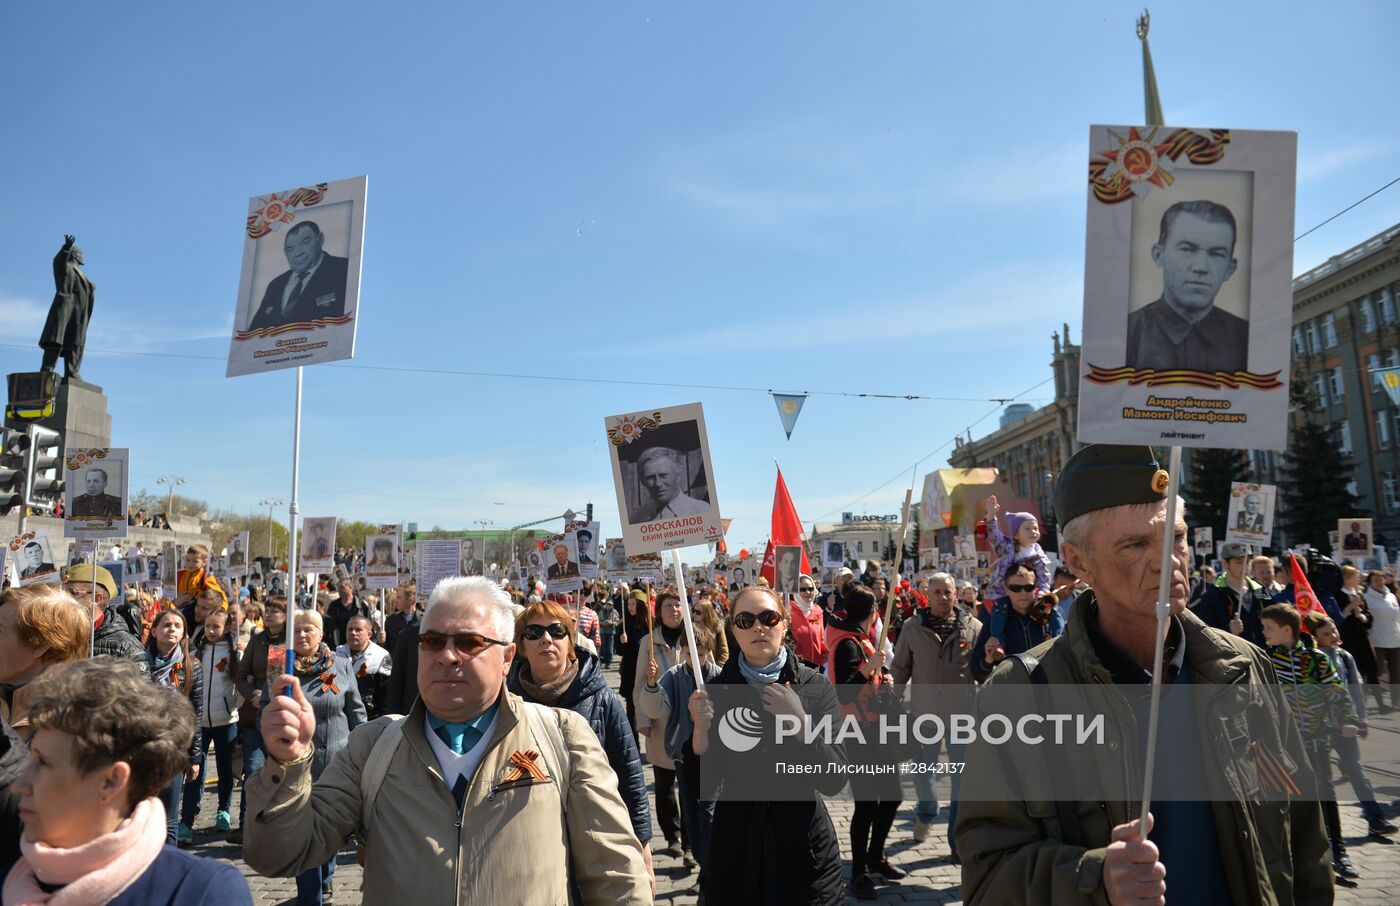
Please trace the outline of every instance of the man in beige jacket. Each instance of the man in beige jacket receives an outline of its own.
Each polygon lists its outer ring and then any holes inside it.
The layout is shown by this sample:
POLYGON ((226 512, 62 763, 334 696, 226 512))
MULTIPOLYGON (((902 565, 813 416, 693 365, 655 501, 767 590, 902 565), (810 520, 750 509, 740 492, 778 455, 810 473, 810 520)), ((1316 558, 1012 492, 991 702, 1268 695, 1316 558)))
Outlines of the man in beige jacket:
POLYGON ((293 684, 293 696, 280 695, 264 709, 261 723, 268 761, 248 783, 249 819, 245 832, 245 858, 258 872, 290 877, 331 857, 353 832, 365 847, 364 898, 366 903, 513 904, 551 906, 568 902, 571 881, 585 904, 651 904, 652 885, 613 774, 599 741, 585 721, 571 710, 535 709, 504 689, 504 681, 515 652, 510 601, 494 582, 476 577, 446 579, 436 587, 422 621, 417 679, 419 697, 401 724, 386 716, 359 728, 313 784, 309 771, 315 713, 293 679, 283 675, 276 685, 293 684), (393 744, 375 745, 386 732, 393 744))

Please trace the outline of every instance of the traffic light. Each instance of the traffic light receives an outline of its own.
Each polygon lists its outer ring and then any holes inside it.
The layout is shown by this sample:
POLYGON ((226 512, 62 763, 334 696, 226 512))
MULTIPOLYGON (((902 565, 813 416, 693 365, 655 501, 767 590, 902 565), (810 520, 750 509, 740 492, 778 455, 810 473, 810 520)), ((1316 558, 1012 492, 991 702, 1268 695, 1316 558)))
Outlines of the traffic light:
POLYGON ((20 429, 4 428, 0 430, 0 516, 7 516, 13 509, 24 506, 27 460, 27 452, 30 447, 30 438, 26 431, 20 429))
POLYGON ((62 437, 58 432, 32 423, 28 428, 30 439, 26 468, 26 502, 29 506, 51 511, 64 494, 62 437))

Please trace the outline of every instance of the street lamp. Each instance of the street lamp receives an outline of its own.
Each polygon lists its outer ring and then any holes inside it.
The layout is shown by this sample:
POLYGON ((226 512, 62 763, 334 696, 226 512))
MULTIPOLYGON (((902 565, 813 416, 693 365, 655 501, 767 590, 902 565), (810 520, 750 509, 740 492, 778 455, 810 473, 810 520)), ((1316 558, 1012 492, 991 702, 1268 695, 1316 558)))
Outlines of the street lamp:
POLYGON ((481 527, 482 534, 481 543, 482 575, 487 576, 490 565, 487 558, 486 551, 486 543, 485 532, 487 527, 494 525, 494 521, 487 519, 477 519, 472 522, 481 527))
POLYGON ((260 506, 267 506, 269 510, 268 525, 268 555, 269 559, 275 560, 275 552, 272 547, 273 541, 273 511, 275 507, 283 505, 283 500, 276 498, 266 498, 258 502, 260 506))
POLYGON ((171 514, 173 513, 173 496, 175 488, 186 483, 185 478, 176 476, 162 476, 157 479, 157 485, 165 484, 169 487, 165 517, 167 528, 173 528, 169 523, 171 514))

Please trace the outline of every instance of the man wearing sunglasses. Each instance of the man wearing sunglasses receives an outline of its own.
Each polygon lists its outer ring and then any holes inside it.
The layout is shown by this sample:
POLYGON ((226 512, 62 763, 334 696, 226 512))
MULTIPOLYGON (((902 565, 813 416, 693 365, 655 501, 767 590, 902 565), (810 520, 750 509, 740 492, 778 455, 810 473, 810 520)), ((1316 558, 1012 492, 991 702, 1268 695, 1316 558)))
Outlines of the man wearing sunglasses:
POLYGON ((332 856, 353 832, 365 836, 364 902, 503 903, 546 906, 569 901, 572 883, 586 904, 651 904, 651 883, 614 775, 596 735, 578 713, 525 703, 504 686, 515 653, 512 604, 497 584, 480 577, 454 577, 441 581, 431 594, 418 637, 417 698, 405 719, 381 718, 359 728, 313 784, 310 774, 311 742, 315 726, 314 709, 291 676, 277 678, 277 688, 292 685, 292 696, 280 695, 264 709, 261 722, 268 760, 248 785, 250 819, 244 836, 246 861, 264 875, 291 876, 332 856))

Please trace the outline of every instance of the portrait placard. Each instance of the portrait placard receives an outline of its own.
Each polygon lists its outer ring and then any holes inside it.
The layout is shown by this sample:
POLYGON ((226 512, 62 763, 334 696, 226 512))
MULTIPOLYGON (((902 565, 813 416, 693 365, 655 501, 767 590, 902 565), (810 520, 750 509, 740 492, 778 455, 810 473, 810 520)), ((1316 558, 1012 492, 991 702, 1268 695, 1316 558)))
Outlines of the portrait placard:
POLYGON ((824 568, 839 568, 844 565, 845 553, 845 543, 838 540, 828 540, 823 542, 823 551, 822 564, 824 568))
POLYGON ((401 557, 399 547, 400 530, 398 525, 383 525, 378 534, 367 535, 365 543, 365 587, 372 589, 395 588, 399 583, 399 573, 401 557))
POLYGON ((659 554, 642 554, 633 556, 629 555, 628 560, 627 573, 639 581, 654 581, 657 576, 662 574, 662 560, 659 554))
POLYGON ((55 563, 47 533, 41 530, 35 530, 11 537, 8 542, 6 557, 12 562, 20 587, 38 584, 57 584, 61 582, 61 572, 55 563))
POLYGON ((1215 547, 1213 535, 1213 528, 1209 526, 1195 528, 1193 535, 1195 553, 1202 556, 1209 557, 1215 553, 1215 547))
POLYGON ((1292 317, 1292 265, 1297 133, 1098 125, 1091 127, 1084 310, 1078 441, 1222 448, 1283 449, 1286 441, 1292 317))
POLYGON ((599 523, 595 521, 589 522, 578 521, 566 523, 566 532, 574 535, 576 543, 577 559, 580 576, 585 579, 595 579, 599 577, 599 523))
POLYGON ((127 536, 129 448, 66 448, 63 475, 64 485, 64 537, 83 539, 107 539, 127 536))
POLYGON ((607 575, 611 578, 624 578, 628 576, 628 558, 623 540, 619 538, 611 538, 606 541, 605 562, 607 575))
POLYGON ((330 572, 334 568, 336 517, 305 517, 302 522, 301 548, 299 554, 299 573, 311 573, 330 572))
POLYGON ((959 567, 977 567, 977 553, 975 536, 971 534, 963 534, 955 537, 954 563, 959 567))
POLYGON ((608 417, 604 420, 624 538, 629 554, 651 553, 698 544, 718 542, 722 539, 722 527, 702 406, 695 403, 672 407, 608 417))
POLYGON ((1276 498, 1276 486, 1232 481, 1227 518, 1225 542, 1240 542, 1257 546, 1261 548, 1271 541, 1276 498))
POLYGON ((115 597, 108 603, 112 606, 122 606, 125 602, 125 593, 127 573, 126 568, 127 564, 125 560, 117 560, 113 561, 101 561, 98 565, 108 570, 113 579, 117 591, 115 597))
POLYGON ((575 532, 567 531, 561 534, 547 537, 540 542, 541 559, 544 564, 548 593, 558 593, 576 592, 581 589, 582 583, 576 537, 575 532))
POLYGON ((243 230, 244 241, 241 273, 227 369, 228 377, 353 358, 358 315, 367 179, 362 176, 251 197, 243 230))
POLYGON ((1372 557, 1373 539, 1372 519, 1356 517, 1339 519, 1337 533, 1340 543, 1338 548, 1334 543, 1334 548, 1338 549, 1340 558, 1363 559, 1372 557))
POLYGON ((800 545, 774 545, 774 590, 781 594, 795 595, 798 590, 799 577, 801 573, 802 551, 800 545))
POLYGON ((416 576, 416 596, 419 603, 426 602, 442 579, 460 575, 462 548, 461 539, 425 539, 417 542, 414 553, 416 576))
POLYGON ((249 568, 250 551, 249 546, 249 533, 246 529, 229 537, 226 547, 226 556, 228 575, 240 577, 247 575, 249 568))
POLYGON ((730 592, 749 586, 749 572, 745 563, 735 563, 730 566, 728 579, 730 592))

